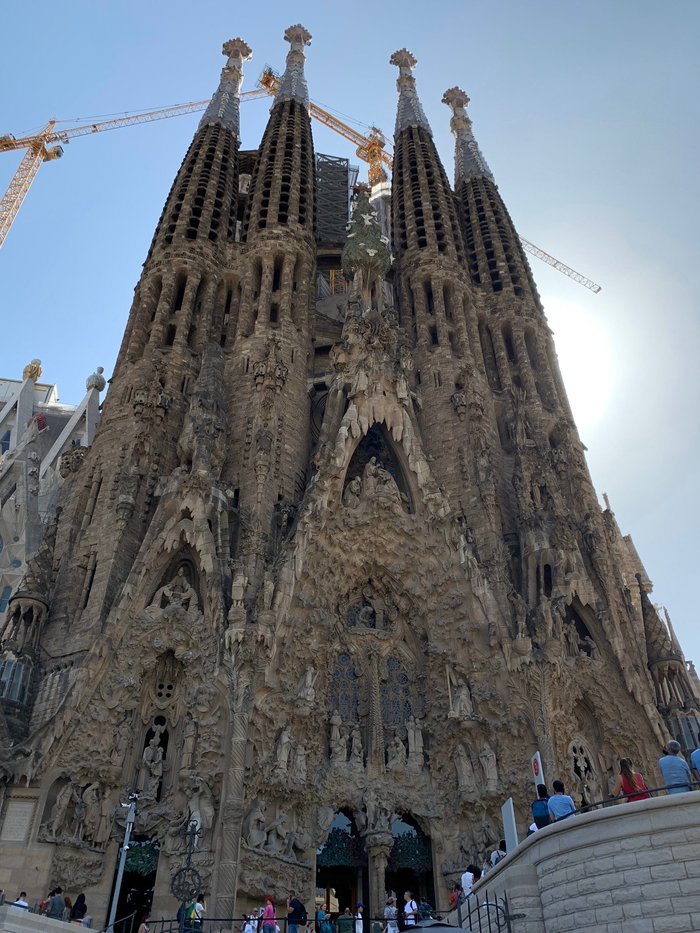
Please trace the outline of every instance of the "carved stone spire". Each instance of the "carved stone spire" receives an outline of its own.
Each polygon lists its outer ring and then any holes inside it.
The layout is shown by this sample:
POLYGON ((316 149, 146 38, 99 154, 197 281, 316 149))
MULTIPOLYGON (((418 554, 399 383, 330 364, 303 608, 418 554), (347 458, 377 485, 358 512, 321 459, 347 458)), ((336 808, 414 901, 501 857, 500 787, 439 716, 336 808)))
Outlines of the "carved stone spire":
POLYGON ((302 25, 298 24, 287 28, 284 35, 284 40, 290 43, 290 50, 287 55, 285 71, 282 77, 275 97, 273 106, 284 100, 298 100, 308 111, 309 103, 308 87, 304 73, 304 47, 310 45, 312 36, 302 25))
POLYGON ((397 80, 397 88, 399 96, 395 129, 395 135, 411 126, 421 126, 432 136, 432 131, 417 94, 415 79, 412 74, 412 70, 418 61, 413 54, 404 48, 393 53, 390 59, 390 64, 397 66, 399 70, 399 76, 397 80))
POLYGON ((455 150, 455 183, 472 175, 481 175, 493 180, 493 176, 479 148, 472 131, 472 122, 467 113, 466 108, 470 100, 467 94, 460 88, 455 86, 447 90, 442 97, 442 102, 450 107, 453 114, 450 124, 451 129, 456 141, 455 150))
POLYGON ((238 138, 240 130, 240 89, 243 79, 242 67, 244 62, 250 60, 252 56, 252 50, 242 38, 234 38, 224 43, 222 53, 227 56, 228 60, 221 73, 220 83, 207 108, 199 124, 199 128, 214 124, 220 125, 229 130, 238 138))

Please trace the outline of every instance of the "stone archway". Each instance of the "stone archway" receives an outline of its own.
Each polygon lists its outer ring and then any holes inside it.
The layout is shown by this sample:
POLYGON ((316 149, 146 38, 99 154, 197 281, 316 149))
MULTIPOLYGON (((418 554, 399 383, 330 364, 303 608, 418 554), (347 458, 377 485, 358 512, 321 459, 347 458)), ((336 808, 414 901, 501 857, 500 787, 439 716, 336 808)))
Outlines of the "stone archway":
POLYGON ((322 890, 323 904, 342 913, 347 908, 353 910, 357 903, 366 899, 368 888, 368 860, 364 841, 351 811, 342 807, 336 813, 325 841, 317 851, 316 864, 316 887, 319 894, 322 890))

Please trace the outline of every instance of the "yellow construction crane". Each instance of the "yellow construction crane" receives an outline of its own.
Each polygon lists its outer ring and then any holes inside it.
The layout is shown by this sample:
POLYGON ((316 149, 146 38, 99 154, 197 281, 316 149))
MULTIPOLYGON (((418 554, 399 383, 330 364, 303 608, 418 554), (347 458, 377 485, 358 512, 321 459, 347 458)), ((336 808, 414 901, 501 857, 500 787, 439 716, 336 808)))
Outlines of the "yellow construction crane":
MULTIPOLYGON (((62 143, 68 143, 72 138, 173 117, 206 109, 210 100, 205 100, 177 105, 105 121, 57 130, 55 120, 51 120, 39 134, 17 138, 10 134, 0 137, 0 152, 27 150, 0 204, 0 248, 4 242, 25 197, 43 162, 57 159, 63 155, 62 143)), ((387 181, 387 171, 393 168, 392 157, 385 151, 386 139, 379 129, 371 126, 369 134, 363 135, 315 103, 310 101, 310 114, 317 120, 354 144, 358 157, 369 164, 368 179, 371 186, 387 181)), ((595 293, 601 292, 602 287, 520 236, 522 248, 595 293)), ((279 76, 268 66, 263 72, 255 89, 241 94, 242 101, 275 95, 279 84, 279 76)))

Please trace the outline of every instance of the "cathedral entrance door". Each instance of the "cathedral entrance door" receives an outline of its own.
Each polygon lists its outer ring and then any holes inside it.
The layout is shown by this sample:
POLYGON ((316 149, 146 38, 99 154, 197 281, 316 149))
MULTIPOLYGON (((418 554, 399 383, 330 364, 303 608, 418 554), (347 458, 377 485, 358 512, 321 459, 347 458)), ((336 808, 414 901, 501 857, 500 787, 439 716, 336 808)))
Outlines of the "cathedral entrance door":
MULTIPOLYGON (((338 901, 338 909, 341 914, 347 907, 353 910, 357 902, 366 902, 368 890, 368 862, 363 840, 358 831, 351 814, 341 811, 336 814, 326 841, 317 852, 316 867, 316 887, 329 893, 332 889, 338 901)), ((325 903, 329 903, 330 898, 326 897, 325 903)))
MULTIPOLYGON (((404 901, 404 892, 410 890, 418 904, 424 901, 433 907, 444 906, 436 904, 431 841, 409 815, 401 815, 391 823, 391 827, 394 843, 389 856, 385 880, 386 891, 395 893, 398 908, 401 912, 404 901)), ((399 927, 404 928, 401 921, 399 927)))

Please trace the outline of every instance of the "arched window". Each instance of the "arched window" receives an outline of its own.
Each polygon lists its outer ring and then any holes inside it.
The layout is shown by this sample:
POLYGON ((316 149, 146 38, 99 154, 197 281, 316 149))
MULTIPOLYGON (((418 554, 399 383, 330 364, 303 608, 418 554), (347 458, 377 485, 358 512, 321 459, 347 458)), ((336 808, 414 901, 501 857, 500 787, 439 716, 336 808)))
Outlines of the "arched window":
POLYGON ((4 612, 7 608, 12 591, 12 588, 9 586, 4 587, 0 596, 0 612, 4 612))
POLYGON ((399 660, 395 658, 387 658, 387 678, 381 687, 382 715, 384 725, 403 726, 413 714, 410 693, 410 684, 408 676, 403 669, 399 660))
POLYGON ((343 723, 359 721, 359 689, 358 678, 351 657, 348 653, 341 653, 331 675, 330 694, 331 708, 339 711, 343 723))
POLYGON ((31 671, 31 667, 24 661, 19 660, 9 655, 2 662, 0 668, 0 698, 22 704, 26 702, 31 671))

